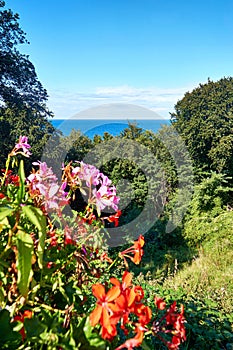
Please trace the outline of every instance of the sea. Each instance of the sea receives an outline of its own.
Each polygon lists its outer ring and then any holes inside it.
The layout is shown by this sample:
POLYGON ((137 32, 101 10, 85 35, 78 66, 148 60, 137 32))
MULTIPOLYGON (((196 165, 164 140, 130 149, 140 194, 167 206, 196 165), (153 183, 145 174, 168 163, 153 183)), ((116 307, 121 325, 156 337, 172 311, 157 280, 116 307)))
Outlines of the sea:
MULTIPOLYGON (((106 132, 114 136, 118 136, 124 129, 128 127, 128 122, 127 120, 116 120, 110 119, 112 120, 96 119, 54 119, 50 120, 54 127, 62 131, 63 135, 68 136, 72 129, 79 130, 88 137, 92 139, 96 135, 102 136, 106 132)), ((130 120, 129 122, 136 124, 140 128, 144 130, 149 130, 155 133, 164 125, 170 125, 170 119, 165 119, 145 120, 137 119, 135 120, 130 120)))

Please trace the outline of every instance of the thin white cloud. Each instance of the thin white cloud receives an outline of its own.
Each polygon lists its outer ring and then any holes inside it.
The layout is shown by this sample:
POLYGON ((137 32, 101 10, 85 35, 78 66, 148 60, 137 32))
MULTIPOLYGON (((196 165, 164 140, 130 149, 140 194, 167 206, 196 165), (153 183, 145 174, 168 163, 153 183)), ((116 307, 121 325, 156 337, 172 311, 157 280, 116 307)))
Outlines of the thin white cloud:
POLYGON ((53 111, 56 119, 65 119, 70 118, 77 114, 83 115, 83 111, 97 107, 102 105, 119 104, 134 105, 148 109, 159 114, 163 118, 169 118, 169 112, 172 112, 174 106, 178 100, 182 98, 185 92, 189 90, 187 87, 174 89, 162 89, 154 87, 144 88, 137 88, 125 85, 124 86, 112 87, 100 87, 88 92, 73 92, 66 90, 52 90, 49 92, 50 96, 48 103, 49 108, 53 111))

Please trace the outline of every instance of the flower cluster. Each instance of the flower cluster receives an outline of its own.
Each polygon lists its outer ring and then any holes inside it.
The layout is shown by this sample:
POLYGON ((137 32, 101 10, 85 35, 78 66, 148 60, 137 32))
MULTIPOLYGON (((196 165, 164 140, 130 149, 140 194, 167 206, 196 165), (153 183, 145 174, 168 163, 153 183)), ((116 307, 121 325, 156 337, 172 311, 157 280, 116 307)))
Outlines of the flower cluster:
POLYGON ((126 335, 129 333, 129 326, 134 328, 136 335, 119 347, 118 346, 117 350, 125 348, 130 349, 141 344, 145 330, 147 331, 146 325, 150 322, 152 314, 151 309, 143 304, 144 292, 140 286, 132 286, 132 273, 125 271, 122 278, 122 282, 115 278, 111 278, 110 281, 113 285, 106 294, 105 287, 101 284, 96 284, 92 286, 93 295, 97 298, 97 305, 90 316, 90 321, 92 326, 96 326, 99 322, 101 326, 101 334, 104 339, 111 340, 117 335, 117 324, 119 323, 121 328, 126 335), (132 321, 132 315, 136 316, 137 321, 132 321))
POLYGON ((37 171, 33 170, 33 171, 27 178, 27 183, 29 187, 29 191, 30 195, 34 200, 36 205, 43 208, 47 212, 53 210, 58 210, 62 206, 66 205, 69 201, 68 194, 65 190, 67 185, 64 181, 60 186, 56 176, 50 167, 48 167, 46 163, 38 161, 32 164, 40 167, 37 171))
MULTIPOLYGON (((152 333, 156 336, 166 345, 168 349, 173 350, 177 350, 182 342, 186 340, 186 334, 184 325, 185 321, 184 314, 184 308, 181 304, 181 311, 179 314, 177 311, 176 301, 174 301, 172 305, 167 309, 165 314, 161 318, 159 321, 157 319, 153 324, 152 329, 152 333), (171 334, 172 336, 171 341, 166 340, 161 334, 171 334)), ((155 297, 155 304, 159 310, 163 310, 166 308, 166 304, 162 298, 155 297)))
MULTIPOLYGON (((92 292, 97 300, 97 305, 90 315, 90 321, 92 326, 101 325, 101 334, 102 338, 111 341, 117 334, 117 326, 118 324, 125 334, 129 335, 129 328, 134 328, 135 336, 125 341, 126 342, 114 350, 127 349, 132 350, 136 347, 142 344, 145 332, 150 332, 161 340, 166 345, 169 350, 177 350, 182 342, 186 340, 184 309, 183 305, 181 305, 181 313, 177 312, 176 301, 169 307, 159 321, 157 319, 152 322, 152 312, 150 308, 143 303, 144 296, 144 292, 141 286, 136 286, 132 285, 132 274, 126 270, 123 274, 121 283, 117 278, 111 277, 110 281, 113 286, 106 292, 105 287, 101 284, 96 284, 92 286, 92 292), (171 335, 171 341, 162 336, 164 336, 171 335), (150 327, 150 322, 153 325, 150 327)), ((156 307, 160 310, 166 309, 166 304, 163 299, 156 297, 154 299, 156 307)))
POLYGON ((13 185, 18 187, 19 185, 19 176, 12 173, 14 172, 11 170, 6 171, 5 169, 1 169, 1 171, 3 175, 4 177, 5 175, 5 180, 4 185, 7 186, 11 184, 13 184, 13 185))
POLYGON ((2 180, 0 186, 0 199, 8 198, 7 197, 7 187, 10 185, 12 185, 17 188, 20 184, 20 179, 18 175, 13 174, 13 171, 11 170, 5 169, 1 169, 2 180))
POLYGON ((102 173, 94 166, 85 163, 81 161, 75 163, 79 166, 73 166, 69 164, 63 169, 64 171, 63 179, 68 185, 71 190, 74 191, 79 188, 82 194, 87 197, 87 201, 89 206, 94 206, 96 209, 99 216, 100 216, 101 211, 107 207, 117 211, 118 209, 119 198, 116 194, 116 189, 109 178, 102 173))

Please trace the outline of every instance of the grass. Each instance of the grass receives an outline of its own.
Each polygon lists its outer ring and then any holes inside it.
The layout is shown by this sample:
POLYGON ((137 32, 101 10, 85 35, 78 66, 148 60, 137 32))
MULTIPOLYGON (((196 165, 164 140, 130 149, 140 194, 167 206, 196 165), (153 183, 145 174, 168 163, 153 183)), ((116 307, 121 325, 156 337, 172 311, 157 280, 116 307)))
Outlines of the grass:
MULTIPOLYGON (((181 235, 179 240, 174 245, 170 246, 156 242, 156 241, 145 246, 145 252, 144 261, 139 268, 134 269, 138 285, 141 284, 146 291, 151 304, 153 306, 153 300, 152 295, 158 295, 165 298, 168 302, 175 300, 185 305, 187 324, 187 341, 180 349, 200 349, 233 350, 233 212, 226 212, 218 217, 203 223, 202 230, 205 230, 205 239, 199 247, 195 249, 195 229, 193 229, 193 241, 183 239, 181 235)), ((155 349, 160 349, 157 344, 155 349)))
POLYGON ((225 238, 225 240, 212 244, 207 244, 200 249, 199 248, 198 256, 193 260, 191 264, 187 264, 173 276, 169 276, 164 282, 163 284, 165 288, 170 287, 175 288, 173 289, 181 288, 188 294, 193 294, 204 299, 212 300, 218 304, 218 308, 227 313, 233 313, 233 250, 229 240, 225 238))

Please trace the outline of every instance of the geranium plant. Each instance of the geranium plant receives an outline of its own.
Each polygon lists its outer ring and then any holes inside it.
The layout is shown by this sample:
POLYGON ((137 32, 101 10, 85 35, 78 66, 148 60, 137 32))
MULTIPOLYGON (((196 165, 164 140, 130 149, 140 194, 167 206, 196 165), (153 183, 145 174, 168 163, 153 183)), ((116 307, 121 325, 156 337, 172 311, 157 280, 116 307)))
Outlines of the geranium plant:
POLYGON ((129 269, 128 261, 139 264, 143 255, 144 237, 140 236, 130 247, 119 253, 115 261, 109 256, 105 239, 104 222, 107 220, 117 226, 121 212, 118 208, 119 199, 115 188, 110 179, 93 166, 82 162, 72 162, 63 167, 63 173, 60 183, 50 167, 44 162, 34 162, 31 174, 25 177, 23 157, 30 157, 30 147, 26 136, 20 136, 19 140, 6 160, 6 168, 1 170, 0 187, 0 349, 133 349, 143 344, 148 337, 157 337, 170 349, 177 349, 185 339, 184 316, 184 308, 179 312, 175 302, 168 308, 162 299, 156 296, 154 300, 155 316, 145 301, 142 287, 133 285, 133 276, 129 269), (85 206, 78 212, 70 209, 70 202, 78 200, 77 191, 83 195, 85 206), (103 211, 107 206, 116 212, 105 218, 103 211))

